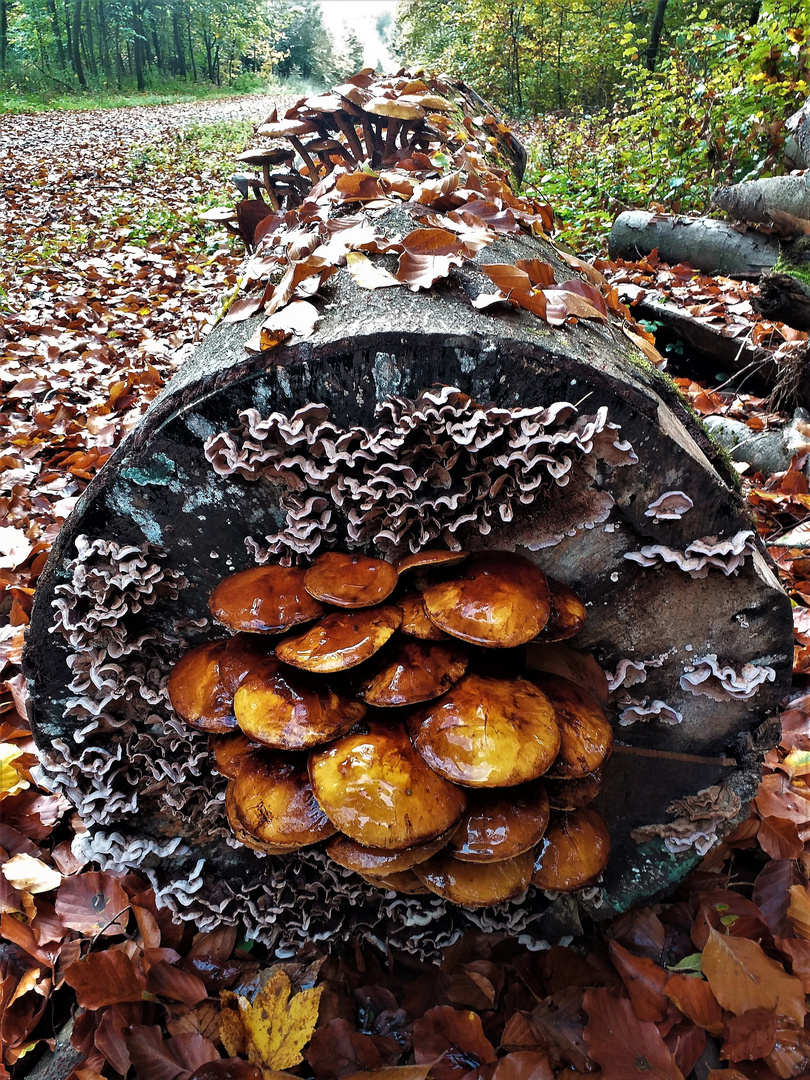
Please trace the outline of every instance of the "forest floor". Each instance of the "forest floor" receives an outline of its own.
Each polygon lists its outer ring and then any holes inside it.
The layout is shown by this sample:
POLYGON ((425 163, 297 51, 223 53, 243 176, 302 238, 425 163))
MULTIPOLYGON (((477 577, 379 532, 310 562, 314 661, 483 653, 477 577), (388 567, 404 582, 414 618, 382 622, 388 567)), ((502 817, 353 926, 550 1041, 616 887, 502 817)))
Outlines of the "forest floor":
MULTIPOLYGON (((71 837, 83 827, 64 798, 37 788, 29 773, 36 761, 25 717, 25 688, 19 665, 34 589, 53 539, 85 486, 211 326, 223 296, 233 288, 243 256, 241 245, 197 219, 201 210, 233 200, 227 175, 272 101, 250 98, 139 108, 7 117, 0 135, 3 255, 0 265, 0 784, 0 1077, 25 1077, 72 1015, 76 1061, 60 1051, 60 1076, 86 1080, 134 1076, 139 1080, 204 1080, 218 1076, 272 1080, 306 1054, 309 1072, 319 1080, 370 1070, 386 1080, 570 1080, 583 1072, 616 1080, 643 1074, 665 1080, 810 1076, 810 1052, 805 995, 810 989, 810 900, 805 843, 810 835, 810 701, 797 696, 783 716, 783 743, 770 753, 752 816, 663 904, 637 909, 575 944, 537 954, 502 938, 472 934, 447 951, 440 965, 414 966, 353 943, 328 958, 317 950, 283 965, 227 928, 203 935, 172 924, 143 879, 97 871, 72 853, 71 837), (250 1062, 214 1063, 250 1051, 250 1062), (292 988, 299 1007, 285 1009, 292 988), (415 1060, 407 1070, 379 1072, 415 1060)), ((797 679, 810 670, 810 562, 801 547, 774 543, 810 518, 810 498, 801 448, 783 472, 744 475, 746 495, 796 605, 797 679)), ((627 266, 600 265, 617 282, 678 294, 702 318, 741 323, 734 333, 796 341, 789 331, 762 325, 750 311, 750 287, 661 266, 653 259, 627 266)), ((786 422, 763 398, 720 389, 688 375, 677 382, 696 411, 741 419, 754 433, 786 422)))

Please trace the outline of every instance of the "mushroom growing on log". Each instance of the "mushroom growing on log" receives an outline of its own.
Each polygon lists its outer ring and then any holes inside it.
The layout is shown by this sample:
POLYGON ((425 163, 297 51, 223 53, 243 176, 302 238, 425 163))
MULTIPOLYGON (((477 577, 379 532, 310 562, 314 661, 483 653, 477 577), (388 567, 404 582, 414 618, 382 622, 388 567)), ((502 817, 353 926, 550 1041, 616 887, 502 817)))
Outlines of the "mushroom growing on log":
MULTIPOLYGON (((154 884, 159 902, 204 928, 238 922, 284 954, 304 941, 344 934, 384 936, 396 947, 431 954, 473 925, 542 939, 577 932, 582 913, 601 919, 672 887, 746 811, 773 728, 768 722, 790 681, 792 655, 791 609, 722 460, 674 391, 654 370, 655 352, 593 268, 556 249, 544 234, 553 224, 549 210, 512 192, 507 138, 461 86, 406 74, 386 81, 367 71, 330 98, 297 106, 267 137, 303 132, 374 152, 374 170, 352 171, 343 158, 320 149, 281 200, 285 212, 261 219, 252 268, 278 271, 230 311, 88 488, 57 539, 37 590, 25 657, 33 727, 50 785, 73 799, 86 825, 81 852, 108 867, 136 868, 154 884), (453 860, 444 852, 368 883, 328 857, 316 821, 297 851, 279 855, 276 836, 256 839, 251 793, 220 774, 252 762, 264 783, 276 750, 239 745, 233 755, 175 716, 167 691, 168 672, 190 649, 222 639, 229 632, 213 621, 207 600, 223 577, 283 561, 303 571, 330 550, 396 563, 435 548, 471 551, 471 560, 431 572, 462 580, 476 553, 508 550, 577 592, 587 612, 586 624, 570 642, 518 644, 524 664, 567 677, 599 698, 609 672, 613 753, 601 777, 554 781, 554 816, 546 835, 568 870, 568 822, 594 824, 571 785, 580 784, 607 825, 612 855, 599 881, 600 860, 562 881, 528 851, 491 865, 453 860), (371 100, 403 97, 426 111, 421 119, 363 110, 371 100), (469 910, 452 906, 459 895, 486 906, 469 910), (405 896, 385 892, 385 882, 410 890, 405 896), (420 104, 434 94, 452 106, 420 104)), ((280 632, 313 643, 325 621, 358 617, 351 608, 327 616, 305 589, 252 630, 237 620, 228 629, 261 634, 271 649, 280 632)), ((418 565, 404 571, 409 613, 383 599, 384 630, 415 635, 432 587, 418 565)), ((421 821, 418 836, 427 842, 463 818, 464 796, 438 821, 421 821)), ((464 678, 495 679, 493 647, 484 642, 464 678)), ((385 829, 362 845, 386 850, 385 829)), ((385 716, 404 748, 408 734, 385 716)))

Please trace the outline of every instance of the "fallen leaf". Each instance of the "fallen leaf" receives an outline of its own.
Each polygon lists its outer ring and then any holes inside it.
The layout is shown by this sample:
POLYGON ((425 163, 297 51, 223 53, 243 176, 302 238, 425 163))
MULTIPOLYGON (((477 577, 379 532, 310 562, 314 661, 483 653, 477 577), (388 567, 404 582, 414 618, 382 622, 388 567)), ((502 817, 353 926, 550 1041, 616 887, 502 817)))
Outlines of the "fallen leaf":
POLYGON ((61 874, 41 860, 25 853, 20 853, 13 856, 1 865, 0 870, 5 878, 15 889, 35 894, 46 892, 58 887, 63 880, 61 874))
POLYGON ((401 281, 383 267, 377 266, 362 253, 351 251, 346 254, 346 263, 350 274, 355 283, 360 287, 368 289, 375 289, 402 285, 401 281))
POLYGON ((230 1015, 222 1032, 222 1038, 226 1051, 233 1056, 246 1052, 251 1063, 273 1070, 282 1070, 296 1067, 303 1059, 303 1049, 309 1043, 317 1024, 320 999, 324 986, 304 990, 290 997, 292 986, 289 978, 283 970, 275 967, 266 983, 255 996, 252 1002, 242 995, 234 995, 227 991, 222 994, 223 1003, 230 1001, 236 1003, 236 1011, 231 1006, 230 1015), (234 1020, 242 1026, 242 1036, 240 1041, 234 1020))
POLYGON ((747 938, 727 937, 710 928, 707 942, 703 952, 703 970, 715 996, 722 1007, 738 1016, 752 1009, 763 1007, 773 1009, 801 1024, 805 1015, 804 991, 799 979, 787 974, 783 967, 768 957, 756 942, 747 938))
POLYGON ((764 1057, 775 1048, 777 1018, 774 1010, 760 1007, 731 1018, 726 1026, 725 1037, 723 1042, 722 1057, 735 1062, 745 1060, 751 1061, 764 1057))
POLYGON ((582 1005, 589 1017, 585 1032, 585 1039, 590 1055, 601 1067, 603 1080, 629 1080, 633 1077, 643 1077, 647 1080, 685 1080, 654 1023, 640 1020, 634 1012, 629 1001, 604 988, 586 990, 582 1005))

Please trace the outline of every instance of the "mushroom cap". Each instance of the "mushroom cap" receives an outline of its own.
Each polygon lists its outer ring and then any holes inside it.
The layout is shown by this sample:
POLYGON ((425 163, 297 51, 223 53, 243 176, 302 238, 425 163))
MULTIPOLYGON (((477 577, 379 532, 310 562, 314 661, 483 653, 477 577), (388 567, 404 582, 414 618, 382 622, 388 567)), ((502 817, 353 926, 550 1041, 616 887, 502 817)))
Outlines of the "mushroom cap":
POLYGON ((404 706, 423 702, 441 696, 459 680, 467 669, 468 659, 465 653, 453 644, 403 640, 388 654, 377 670, 360 684, 358 693, 368 704, 381 707, 404 706))
POLYGON ((543 783, 535 781, 527 785, 511 789, 507 792, 491 791, 472 793, 467 810, 447 846, 448 853, 458 860, 472 862, 495 862, 513 858, 534 847, 542 837, 549 821, 549 802, 543 783))
POLYGON ((399 630, 404 633, 422 640, 446 641, 448 636, 428 618, 423 601, 423 594, 419 592, 414 592, 397 599, 397 604, 403 612, 403 617, 399 630))
POLYGON ((331 673, 347 669, 365 661, 381 648, 399 626, 402 616, 401 610, 392 604, 380 607, 333 613, 300 634, 286 638, 276 646, 276 656, 285 663, 312 672, 331 673))
POLYGON ((610 691, 606 675, 593 656, 576 650, 567 645, 559 643, 540 643, 532 641, 526 647, 526 659, 527 677, 531 677, 530 672, 544 672, 565 678, 590 694, 603 708, 607 707, 610 697, 610 691))
POLYGON ((224 687, 231 695, 235 694, 243 679, 252 668, 267 660, 272 655, 272 643, 268 637, 259 634, 237 633, 227 641, 219 662, 220 678, 224 687))
POLYGON ((368 607, 382 602, 392 593, 398 582, 397 572, 391 563, 364 555, 339 552, 327 552, 317 558, 305 574, 304 581, 307 592, 318 600, 341 607, 354 609, 368 607))
POLYGON ((426 568, 449 567, 461 563, 468 557, 468 553, 463 551, 435 550, 426 549, 419 552, 405 556, 397 561, 395 565, 398 574, 401 575, 415 568, 426 568))
POLYGON ((261 748, 255 743, 251 742, 241 731, 237 730, 227 734, 217 734, 209 736, 209 750, 214 760, 214 768, 222 775, 230 779, 236 779, 242 768, 245 756, 257 751, 261 748))
POLYGON ((310 753, 309 772, 315 797, 336 828, 363 846, 400 850, 431 841, 447 831, 459 820, 466 806, 466 796, 462 791, 431 770, 411 745, 404 728, 371 724, 369 733, 347 735, 329 746, 310 753))
POLYGON ((554 816, 536 852, 532 882, 540 888, 551 891, 571 891, 584 887, 596 879, 602 872, 607 864, 610 852, 610 836, 605 822, 595 810, 588 806, 566 813, 554 816))
POLYGON ((347 836, 339 834, 328 843, 326 850, 328 855, 340 865, 367 878, 386 877, 390 874, 408 870, 418 863, 425 861, 447 844, 451 830, 428 842, 398 851, 374 847, 364 847, 347 836))
POLYGON ((309 120, 290 118, 262 124, 257 130, 257 135, 280 138, 302 135, 317 132, 319 128, 309 120))
POLYGON ((587 612, 583 601, 572 588, 553 578, 547 577, 550 592, 551 612, 548 622, 538 636, 538 640, 551 642, 565 640, 573 636, 580 631, 586 622, 587 612))
POLYGON ((578 809, 587 805, 595 799, 601 789, 603 776, 603 772, 601 768, 582 777, 571 779, 561 779, 545 778, 550 808, 557 810, 568 811, 578 809))
POLYGON ((459 861, 447 851, 442 851, 426 862, 415 866, 413 872, 431 891, 453 903, 466 907, 487 907, 514 899, 525 892, 531 879, 534 852, 528 851, 513 858, 499 862, 477 863, 459 861))
POLYGON ((284 854, 293 849, 260 841, 247 830, 237 814, 234 800, 235 780, 231 779, 226 788, 225 804, 226 814, 231 829, 238 841, 249 848, 269 854, 284 854))
POLYGON ((215 588, 209 601, 209 607, 214 619, 234 630, 273 634, 282 632, 294 626, 320 617, 324 612, 323 606, 306 592, 304 585, 304 572, 301 568, 270 565, 250 568, 233 574, 223 579, 215 588))
POLYGON ((333 835, 336 831, 316 801, 309 780, 304 759, 265 751, 247 759, 237 779, 233 781, 233 808, 237 819, 250 835, 261 842, 288 851, 316 843, 333 835))
POLYGON ((558 757, 549 770, 549 775, 561 779, 573 779, 583 777, 599 768, 610 754, 613 743, 613 731, 605 712, 593 697, 565 678, 552 675, 533 675, 532 679, 542 690, 554 707, 561 734, 561 743, 558 757))
POLYGON ((186 652, 174 666, 168 680, 168 694, 175 713, 190 726, 197 730, 211 734, 231 732, 237 727, 233 709, 233 697, 222 684, 218 667, 228 641, 220 640, 195 647, 186 652))
POLYGON ((537 636, 546 624, 550 613, 550 595, 545 575, 530 561, 512 553, 499 552, 473 554, 465 565, 461 576, 429 586, 424 593, 424 604, 430 619, 450 635, 472 643, 490 647, 510 647, 523 644, 537 636))
POLYGON ((430 895, 430 891, 415 874, 411 868, 403 871, 393 872, 384 876, 376 877, 365 874, 361 875, 367 883, 379 889, 390 890, 411 895, 430 895))
POLYGON ((234 699, 234 712, 240 728, 249 738, 262 745, 281 750, 301 750, 325 743, 346 733, 365 716, 367 709, 363 703, 339 694, 325 680, 318 680, 271 658, 262 665, 252 669, 239 686, 234 699))
POLYGON ((398 100, 384 97, 373 97, 362 105, 364 110, 375 115, 402 120, 411 120, 420 119, 426 115, 426 110, 419 105, 406 102, 402 103, 398 100))
POLYGON ((235 160, 257 165, 267 164, 274 165, 284 162, 291 162, 295 156, 294 150, 281 147, 255 148, 246 150, 236 156, 235 160))
POLYGON ((548 769, 556 757, 560 747, 560 732, 551 703, 542 691, 524 678, 502 679, 467 673, 443 698, 409 717, 408 724, 413 744, 431 768, 455 783, 471 787, 509 787, 535 779, 548 769))

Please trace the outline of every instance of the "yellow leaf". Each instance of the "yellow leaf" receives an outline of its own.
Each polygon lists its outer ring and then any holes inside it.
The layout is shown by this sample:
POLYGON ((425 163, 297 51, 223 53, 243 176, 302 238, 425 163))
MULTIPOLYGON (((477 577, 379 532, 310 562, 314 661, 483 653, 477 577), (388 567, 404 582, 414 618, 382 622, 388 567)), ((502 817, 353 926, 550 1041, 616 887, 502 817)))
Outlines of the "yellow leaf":
POLYGON ((24 853, 18 853, 4 863, 0 869, 5 877, 14 888, 21 891, 26 890, 31 893, 37 893, 46 892, 58 887, 62 881, 62 875, 41 860, 24 853))
POLYGON ((220 1031, 220 1039, 230 1058, 248 1054, 248 1039, 241 1018, 239 1007, 239 999, 232 991, 222 991, 220 996, 221 1000, 220 1031))
POLYGON ((11 743, 5 742, 0 744, 0 799, 8 795, 13 795, 29 786, 28 782, 21 777, 14 764, 23 754, 23 750, 11 743))
POLYGON ((233 995, 223 996, 223 1017, 221 1035, 226 1051, 232 1056, 247 1051, 249 1059, 253 1064, 263 1068, 266 1080, 274 1080, 268 1071, 288 1069, 298 1065, 303 1059, 302 1050, 310 1040, 317 1024, 320 998, 324 987, 304 990, 292 996, 290 979, 282 969, 271 970, 269 979, 251 1002, 241 995, 236 998, 238 1017, 233 1008, 233 995))

